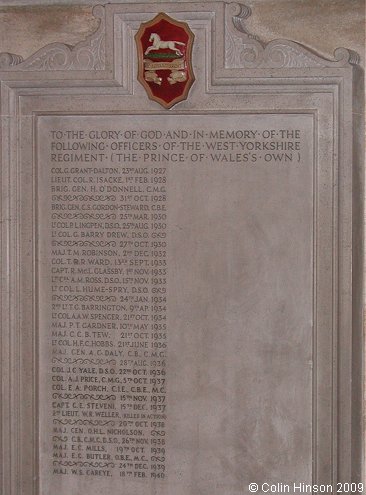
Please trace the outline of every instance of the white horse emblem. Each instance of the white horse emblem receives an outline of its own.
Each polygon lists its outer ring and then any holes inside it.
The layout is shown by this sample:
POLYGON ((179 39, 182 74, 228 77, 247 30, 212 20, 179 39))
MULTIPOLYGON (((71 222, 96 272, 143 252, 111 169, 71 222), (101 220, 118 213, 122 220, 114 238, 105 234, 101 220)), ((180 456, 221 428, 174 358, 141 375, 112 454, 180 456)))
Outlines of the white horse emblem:
POLYGON ((174 51, 177 55, 182 56, 183 54, 176 46, 176 45, 180 45, 185 46, 185 43, 177 41, 162 41, 160 37, 157 33, 152 33, 149 39, 150 42, 153 42, 152 46, 148 47, 146 51, 145 50, 145 55, 152 51, 159 51, 157 50, 168 48, 174 51))

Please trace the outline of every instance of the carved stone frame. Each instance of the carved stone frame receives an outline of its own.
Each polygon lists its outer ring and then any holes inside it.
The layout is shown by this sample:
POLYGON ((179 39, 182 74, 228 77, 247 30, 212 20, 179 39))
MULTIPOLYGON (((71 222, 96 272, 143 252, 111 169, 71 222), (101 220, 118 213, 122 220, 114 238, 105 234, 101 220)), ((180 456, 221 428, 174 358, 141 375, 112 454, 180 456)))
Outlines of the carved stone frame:
POLYGON ((362 132, 354 132, 355 125, 362 129, 360 115, 354 112, 359 85, 356 54, 343 48, 335 50, 335 60, 325 60, 298 44, 284 40, 274 41, 265 46, 245 31, 245 20, 251 12, 246 6, 218 2, 184 3, 152 4, 110 4, 94 7, 94 15, 100 19, 99 29, 85 41, 73 47, 57 43, 46 46, 24 61, 16 54, 0 54, 1 105, 2 221, 1 237, 2 319, 1 362, 2 366, 1 437, 3 466, 1 487, 4 495, 38 495, 38 443, 37 397, 38 383, 37 278, 37 172, 36 129, 38 116, 52 114, 164 114, 168 111, 178 115, 206 112, 225 113, 304 113, 313 115, 315 148, 314 215, 314 271, 313 468, 313 483, 357 482, 361 477, 362 451, 362 284, 361 186, 363 173, 360 164, 362 132), (197 36, 193 57, 206 63, 195 68, 196 80, 189 98, 170 110, 164 110, 149 100, 136 80, 136 61, 133 35, 141 24, 157 14, 157 9, 188 23, 197 36), (321 130, 326 139, 319 139, 321 130))

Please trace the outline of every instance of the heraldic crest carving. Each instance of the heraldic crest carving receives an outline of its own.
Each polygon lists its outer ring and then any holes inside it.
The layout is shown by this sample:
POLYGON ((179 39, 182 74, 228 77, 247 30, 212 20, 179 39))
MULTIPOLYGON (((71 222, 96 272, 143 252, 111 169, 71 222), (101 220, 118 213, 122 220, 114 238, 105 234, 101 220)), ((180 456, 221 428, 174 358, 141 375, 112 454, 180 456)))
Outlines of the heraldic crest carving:
POLYGON ((187 98, 188 93, 195 79, 191 61, 191 57, 194 35, 186 23, 174 20, 166 14, 160 13, 152 20, 141 25, 135 37, 137 47, 139 64, 138 69, 138 79, 145 88, 150 99, 156 101, 166 108, 170 108, 175 104, 187 98))

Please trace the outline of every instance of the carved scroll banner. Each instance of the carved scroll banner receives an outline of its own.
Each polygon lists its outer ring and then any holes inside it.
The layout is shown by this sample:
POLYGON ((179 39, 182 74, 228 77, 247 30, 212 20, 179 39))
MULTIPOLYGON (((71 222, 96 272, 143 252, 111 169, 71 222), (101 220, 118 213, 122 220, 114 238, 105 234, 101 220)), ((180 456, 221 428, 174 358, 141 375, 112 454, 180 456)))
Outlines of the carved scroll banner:
POLYGON ((2 400, 1 405, 2 495, 238 495, 254 493, 336 493, 339 486, 362 493, 361 377, 362 359, 360 220, 358 133, 355 92, 359 84, 356 53, 339 47, 330 61, 291 41, 275 40, 266 45, 246 30, 245 21, 252 11, 246 6, 215 1, 200 3, 187 2, 112 4, 94 7, 93 14, 101 22, 96 32, 75 47, 53 42, 27 58, 11 53, 0 53, 2 168, 2 400))

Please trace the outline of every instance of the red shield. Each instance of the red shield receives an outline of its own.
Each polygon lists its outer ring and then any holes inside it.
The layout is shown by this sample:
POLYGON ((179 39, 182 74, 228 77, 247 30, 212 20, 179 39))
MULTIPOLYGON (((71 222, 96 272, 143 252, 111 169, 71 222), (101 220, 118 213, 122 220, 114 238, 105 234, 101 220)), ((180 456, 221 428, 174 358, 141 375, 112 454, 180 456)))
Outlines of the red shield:
POLYGON ((186 23, 174 20, 164 13, 160 13, 152 20, 141 25, 135 37, 138 54, 138 79, 145 88, 150 99, 157 101, 166 108, 171 108, 174 104, 187 98, 188 93, 194 81, 194 77, 191 60, 192 47, 194 35, 186 23))

